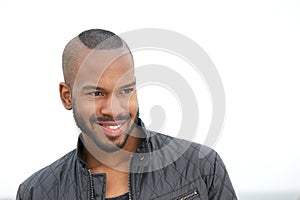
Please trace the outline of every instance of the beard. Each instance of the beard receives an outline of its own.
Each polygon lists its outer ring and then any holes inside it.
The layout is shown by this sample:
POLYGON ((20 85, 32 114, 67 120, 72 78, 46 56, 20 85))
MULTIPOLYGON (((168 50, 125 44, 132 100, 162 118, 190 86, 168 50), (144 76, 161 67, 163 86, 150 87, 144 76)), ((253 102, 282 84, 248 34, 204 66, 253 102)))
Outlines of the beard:
POLYGON ((106 116, 99 118, 97 118, 95 114, 91 115, 87 123, 82 117, 81 117, 76 108, 76 106, 74 103, 73 108, 73 116, 76 124, 78 128, 90 138, 99 148, 108 153, 115 152, 122 149, 125 145, 129 136, 132 132, 135 127, 138 126, 139 112, 139 108, 136 114, 136 116, 132 124, 130 124, 127 130, 123 130, 124 133, 126 133, 125 138, 117 145, 112 144, 108 144, 98 137, 106 137, 109 141, 113 141, 117 138, 108 137, 101 133, 97 133, 94 128, 94 125, 98 123, 96 122, 106 121, 110 121, 127 120, 131 123, 130 120, 131 119, 130 114, 126 115, 121 115, 114 118, 111 116, 106 116))

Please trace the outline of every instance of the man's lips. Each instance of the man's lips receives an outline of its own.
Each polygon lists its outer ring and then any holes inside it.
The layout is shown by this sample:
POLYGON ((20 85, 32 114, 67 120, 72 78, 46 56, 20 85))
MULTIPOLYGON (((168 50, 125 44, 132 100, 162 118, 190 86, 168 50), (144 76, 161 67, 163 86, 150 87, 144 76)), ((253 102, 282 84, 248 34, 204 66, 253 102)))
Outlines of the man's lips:
POLYGON ((123 121, 112 121, 98 122, 98 123, 104 131, 105 135, 107 135, 109 137, 116 137, 121 135, 123 131, 122 128, 123 125, 125 124, 126 120, 121 120, 123 121))

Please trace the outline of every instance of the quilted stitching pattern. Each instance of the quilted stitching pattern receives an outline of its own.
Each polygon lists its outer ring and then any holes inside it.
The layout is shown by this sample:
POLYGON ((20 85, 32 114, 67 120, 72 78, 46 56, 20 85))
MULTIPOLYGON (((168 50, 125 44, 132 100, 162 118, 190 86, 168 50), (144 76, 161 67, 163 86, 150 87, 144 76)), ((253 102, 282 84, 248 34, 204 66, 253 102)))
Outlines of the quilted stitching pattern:
MULTIPOLYGON (((148 159, 142 161, 137 157, 133 160, 132 165, 140 167, 140 171, 145 173, 131 173, 132 199, 172 199, 180 197, 184 194, 189 194, 196 190, 198 194, 190 199, 229 200, 233 200, 237 199, 226 169, 219 155, 214 151, 205 146, 177 139, 157 133, 152 133, 146 146, 152 153, 164 147, 168 148, 166 152, 160 154, 156 154, 148 159), (173 159, 175 153, 183 154, 173 162, 161 169, 153 170, 156 162, 167 162, 173 159), (146 161, 150 162, 146 165, 141 163, 146 161), (184 149, 186 151, 180 152, 184 149)), ((87 200, 89 197, 89 182, 87 170, 80 162, 77 156, 76 149, 69 153, 52 164, 34 174, 20 185, 17 197, 18 200, 52 200, 56 199, 63 200, 73 200, 78 199, 87 200)), ((93 177, 95 186, 95 199, 103 199, 105 188, 105 176, 97 175, 93 177)))

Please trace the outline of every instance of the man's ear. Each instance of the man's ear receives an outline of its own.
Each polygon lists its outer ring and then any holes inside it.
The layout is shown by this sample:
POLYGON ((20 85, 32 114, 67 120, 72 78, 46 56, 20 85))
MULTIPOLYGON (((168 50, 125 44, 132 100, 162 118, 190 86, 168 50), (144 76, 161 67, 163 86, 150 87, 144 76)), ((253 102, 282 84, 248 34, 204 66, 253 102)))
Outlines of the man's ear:
POLYGON ((62 82, 59 85, 59 91, 61 100, 64 106, 67 110, 71 110, 72 108, 72 91, 71 89, 66 83, 62 82))

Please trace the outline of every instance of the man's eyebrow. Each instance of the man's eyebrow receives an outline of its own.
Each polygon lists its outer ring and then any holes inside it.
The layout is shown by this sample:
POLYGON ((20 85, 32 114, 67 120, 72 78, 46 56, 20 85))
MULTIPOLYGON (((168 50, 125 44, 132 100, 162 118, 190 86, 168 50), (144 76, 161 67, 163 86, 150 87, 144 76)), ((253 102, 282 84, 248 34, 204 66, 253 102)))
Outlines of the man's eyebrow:
POLYGON ((100 87, 88 85, 89 86, 85 86, 81 89, 84 90, 95 90, 100 91, 98 90, 103 91, 106 89, 100 87))
POLYGON ((136 81, 135 81, 131 82, 131 83, 120 86, 120 88, 125 88, 129 87, 134 86, 136 85, 136 81))
MULTIPOLYGON (((100 87, 96 86, 89 85, 85 86, 81 89, 84 90, 88 90, 101 91, 105 91, 105 88, 100 87)), ((121 86, 118 88, 125 88, 130 87, 136 85, 136 81, 134 81, 132 82, 121 86)))

